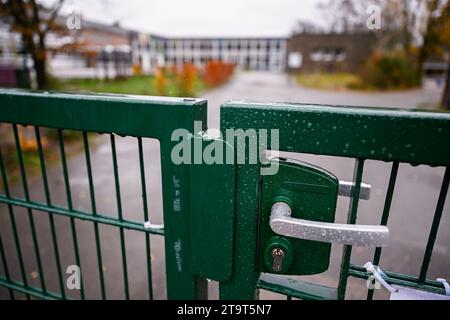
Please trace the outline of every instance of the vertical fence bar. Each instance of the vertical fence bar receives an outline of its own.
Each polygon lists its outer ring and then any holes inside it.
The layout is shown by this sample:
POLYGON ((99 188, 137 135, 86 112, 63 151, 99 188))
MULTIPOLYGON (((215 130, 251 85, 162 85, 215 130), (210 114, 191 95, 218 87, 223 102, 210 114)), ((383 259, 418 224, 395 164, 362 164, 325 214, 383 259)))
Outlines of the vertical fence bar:
MULTIPOLYGON (((114 135, 110 134, 111 147, 112 151, 113 165, 115 184, 117 205, 118 215, 119 221, 123 221, 122 205, 121 201, 120 182, 119 178, 117 157, 115 139, 114 135)), ((125 244, 124 231, 123 226, 119 228, 120 235, 120 239, 122 258, 123 273, 124 279, 124 283, 125 299, 129 301, 129 288, 128 281, 127 262, 126 249, 125 244)))
POLYGON ((433 221, 426 248, 421 269, 419 277, 419 282, 424 283, 426 279, 427 274, 433 251, 434 246, 437 235, 442 214, 444 207, 447 194, 449 188, 450 174, 450 168, 447 166, 444 176, 437 204, 433 221))
MULTIPOLYGON (((65 299, 65 290, 60 257, 55 225, 53 214, 54 213, 48 212, 48 215, 54 252, 56 265, 58 274, 58 279, 62 298, 65 299)), ((39 126, 34 126, 37 144, 42 178, 43 182, 45 197, 47 206, 52 206, 51 200, 46 168, 45 159, 43 153, 42 141, 39 126)))
MULTIPOLYGON (((89 146, 88 136, 86 131, 82 131, 85 156, 88 178, 90 194, 91 206, 92 213, 95 217, 97 214, 95 195, 91 162, 89 146)), ((103 265, 102 259, 101 244, 100 240, 98 223, 94 221, 94 232, 96 245, 97 257, 101 294, 102 300, 106 299, 106 294, 104 278, 103 265)))
MULTIPOLYGON (((393 196, 394 191, 399 167, 399 162, 394 162, 392 166, 388 187, 386 195, 384 207, 381 220, 381 225, 386 226, 388 222, 393 196)), ((380 261, 382 251, 382 247, 376 247, 373 262, 374 265, 378 265, 380 261)), ((368 300, 372 300, 374 293, 374 289, 369 289, 367 297, 368 300)))
MULTIPOLYGON (((364 159, 355 159, 355 169, 354 176, 355 186, 351 200, 349 210, 347 224, 355 224, 357 219, 357 214, 359 202, 360 192, 363 174, 364 168, 364 159)), ((338 299, 342 300, 345 299, 345 295, 347 286, 347 282, 349 274, 350 261, 351 257, 352 246, 346 244, 343 251, 340 276, 338 288, 338 299)))
MULTIPOLYGON (((71 190, 68 172, 67 163, 64 144, 63 131, 62 129, 57 129, 61 159, 65 188, 66 192, 67 204, 69 210, 73 212, 73 206, 72 199, 71 190)), ((78 241, 77 236, 75 219, 72 217, 70 217, 70 225, 73 242, 75 261, 78 267, 81 269, 81 264, 79 252, 78 241)), ((82 272, 80 275, 80 285, 81 283, 80 291, 80 295, 81 299, 85 300, 82 272)))
MULTIPOLYGON (((2 262, 6 280, 9 282, 11 281, 9 270, 7 262, 6 255, 4 249, 2 238, 0 232, 0 254, 2 262)), ((10 288, 8 288, 8 290, 10 297, 11 300, 14 300, 15 298, 13 290, 10 288)))
MULTIPOLYGON (((0 256, 2 261, 4 273, 5 273, 5 277, 8 282, 11 282, 11 280, 6 258, 2 239, 1 234, 0 235, 0 256)), ((11 288, 8 288, 8 290, 10 297, 11 300, 14 300, 15 298, 13 291, 11 288)))
MULTIPOLYGON (((25 288, 28 288, 28 283, 25 269, 20 241, 18 234, 16 222, 14 212, 13 206, 10 204, 7 205, 8 209, 9 217, 12 229, 15 246, 18 258, 20 272, 22 279, 23 284, 25 288)), ((5 192, 6 197, 10 199, 10 194, 8 180, 6 170, 3 159, 1 147, 0 145, 0 170, 1 172, 3 185, 5 192)), ((29 300, 31 295, 26 294, 26 298, 29 300)))
MULTIPOLYGON (((144 156, 142 138, 138 136, 139 161, 140 165, 141 185, 143 206, 144 220, 149 222, 148 206, 147 199, 146 182, 145 175, 144 156)), ((147 233, 145 233, 146 252, 147 268, 148 287, 149 295, 149 299, 152 300, 153 298, 152 280, 151 259, 151 252, 150 235, 147 233)))
MULTIPOLYGON (((34 217, 31 209, 27 209, 29 223, 30 225, 32 239, 36 260, 41 287, 44 293, 46 293, 46 285, 42 265, 39 244, 37 239, 37 235, 35 226, 34 217)), ((21 146, 20 139, 18 132, 18 128, 16 124, 13 124, 13 130, 20 171, 25 199, 28 203, 30 201, 30 197, 27 178, 25 168, 22 150, 21 146)))

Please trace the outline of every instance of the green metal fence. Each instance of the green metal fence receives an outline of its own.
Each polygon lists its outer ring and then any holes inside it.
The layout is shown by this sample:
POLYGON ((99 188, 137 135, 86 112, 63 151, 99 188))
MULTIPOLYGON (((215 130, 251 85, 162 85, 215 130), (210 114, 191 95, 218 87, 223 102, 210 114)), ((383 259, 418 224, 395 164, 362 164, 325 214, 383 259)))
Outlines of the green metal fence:
MULTIPOLYGON (((98 225, 109 225, 119 229, 125 298, 130 298, 128 287, 128 268, 124 230, 135 230, 145 233, 147 270, 148 296, 152 299, 152 280, 149 238, 151 234, 164 236, 166 249, 167 295, 170 299, 197 299, 197 280, 185 269, 178 269, 173 252, 174 245, 178 240, 183 249, 187 239, 187 213, 188 193, 177 195, 182 206, 174 208, 173 204, 176 188, 187 190, 188 180, 187 168, 173 165, 169 158, 172 149, 171 134, 175 129, 184 128, 190 132, 194 131, 194 120, 206 121, 206 101, 197 99, 169 99, 137 98, 122 96, 71 95, 67 94, 31 93, 16 91, 0 91, 0 123, 12 126, 24 196, 20 198, 12 196, 9 191, 8 173, 0 152, 0 166, 4 190, 0 196, 0 203, 6 204, 13 233, 20 271, 20 279, 11 278, 8 268, 8 259, 5 255, 0 238, 0 252, 5 272, 0 278, 0 285, 10 289, 11 299, 15 291, 39 298, 66 298, 65 281, 65 270, 61 265, 59 257, 60 244, 57 240, 58 233, 54 221, 55 216, 69 217, 76 265, 80 266, 82 258, 78 248, 77 221, 82 220, 92 222, 95 234, 95 243, 98 260, 99 280, 102 298, 107 298, 109 293, 105 291, 102 266, 102 249, 100 245, 98 225), (134 137, 138 146, 141 175, 143 208, 142 221, 130 221, 123 218, 115 139, 116 135, 134 137), (96 132, 110 135, 117 207, 117 217, 112 217, 105 213, 97 212, 88 138, 88 132, 96 132), (165 229, 145 228, 143 222, 148 220, 148 211, 142 138, 152 138, 160 140, 162 171, 164 219, 165 229), (72 202, 71 184, 68 172, 63 132, 68 129, 81 131, 89 181, 91 210, 85 212, 74 209, 72 202), (47 178, 47 166, 44 160, 40 128, 56 128, 58 135, 64 186, 66 193, 67 207, 53 205, 47 178), (38 202, 31 199, 29 194, 28 183, 18 131, 20 125, 33 126, 35 130, 41 171, 45 193, 45 202, 38 202), (53 248, 57 266, 59 283, 59 293, 47 291, 40 249, 39 240, 34 221, 34 214, 47 214, 51 228, 53 248), (16 224, 15 207, 27 208, 40 284, 39 288, 30 286, 28 279, 29 270, 25 270, 21 239, 16 224), (174 179, 178 180, 178 186, 174 186, 174 179)), ((86 298, 82 285, 80 292, 80 299, 86 298)), ((181 259, 187 259, 185 251, 180 251, 181 259)))
MULTIPOLYGON (((450 164, 450 114, 446 113, 411 111, 381 108, 365 108, 291 104, 274 104, 233 101, 221 106, 221 128, 264 129, 280 129, 279 151, 355 158, 354 180, 355 184, 348 214, 348 224, 355 224, 357 218, 360 188, 366 159, 392 162, 392 168, 381 224, 387 225, 399 163, 422 164, 434 166, 442 166, 446 169, 419 276, 412 276, 386 272, 389 277, 388 282, 445 294, 443 285, 435 281, 427 280, 427 273, 449 185, 450 172, 448 168, 450 164)), ((257 247, 257 223, 259 214, 258 189, 260 171, 257 165, 237 165, 237 199, 235 235, 235 271, 232 280, 221 285, 221 297, 255 298, 255 287, 261 288, 301 299, 344 299, 349 276, 366 279, 370 276, 363 267, 351 264, 352 246, 345 246, 343 251, 338 288, 330 288, 268 275, 262 275, 257 271, 255 246, 257 247)), ((381 249, 378 248, 372 261, 377 265, 381 256, 381 249)), ((373 291, 369 291, 368 298, 373 298, 373 291)))
MULTIPOLYGON (((195 135, 199 129, 194 126, 194 121, 201 121, 206 126, 206 101, 199 99, 173 99, 120 96, 40 93, 0 90, 0 125, 11 127, 23 197, 11 195, 10 180, 3 147, 7 137, 0 137, 0 170, 3 188, 0 194, 0 202, 7 210, 0 212, 6 215, 11 226, 11 235, 17 257, 12 259, 3 246, 5 234, 0 232, 0 255, 3 272, 0 276, 0 285, 8 289, 10 298, 14 299, 23 295, 27 298, 58 299, 71 298, 65 287, 65 272, 60 257, 61 244, 55 217, 65 217, 70 223, 70 234, 75 261, 80 267, 84 258, 78 247, 79 237, 76 225, 82 221, 92 223, 100 292, 100 298, 108 298, 108 292, 103 273, 103 253, 99 227, 104 225, 117 228, 121 253, 121 264, 123 278, 124 298, 130 299, 128 275, 132 272, 127 254, 125 230, 133 230, 144 234, 147 269, 146 280, 149 298, 153 298, 150 235, 164 236, 166 264, 167 294, 168 299, 194 299, 206 297, 206 273, 192 271, 203 267, 192 266, 190 253, 195 252, 202 259, 222 256, 210 254, 202 246, 200 254, 194 247, 202 238, 192 237, 191 230, 202 230, 203 225, 192 226, 192 217, 197 214, 189 208, 201 208, 189 202, 200 199, 195 194, 203 190, 192 190, 192 181, 196 179, 189 167, 176 165, 171 160, 171 153, 175 143, 170 136, 175 129, 183 128, 195 135), (142 197, 142 220, 130 220, 123 217, 120 179, 116 147, 116 136, 133 137, 137 146, 142 197), (91 161, 89 138, 92 132, 109 135, 112 158, 117 216, 97 211, 96 192, 91 161), (164 229, 145 227, 143 223, 149 220, 143 141, 146 137, 159 140, 161 151, 164 229), (81 134, 89 189, 90 210, 83 211, 73 207, 71 185, 64 134, 65 130, 76 130, 81 134), (40 128, 50 128, 56 130, 62 169, 62 183, 66 196, 66 206, 53 204, 40 128), (33 127, 38 153, 39 173, 46 201, 37 201, 31 198, 19 131, 22 126, 33 127), (37 268, 38 285, 30 285, 29 273, 24 262, 21 232, 16 223, 16 208, 25 208, 32 240, 31 245, 37 268), (42 261, 40 235, 35 225, 35 215, 47 215, 50 228, 54 261, 42 261), (52 291, 47 288, 45 269, 51 263, 55 265, 56 274, 51 276, 58 281, 58 291, 52 291), (11 266, 19 271, 12 272, 11 266)), ((380 224, 387 225, 400 163, 421 164, 446 167, 446 169, 420 272, 416 277, 386 271, 388 282, 443 294, 444 288, 441 283, 426 278, 448 190, 450 175, 450 114, 426 112, 287 104, 270 104, 235 101, 224 104, 221 109, 221 129, 280 129, 280 151, 352 158, 356 159, 353 196, 348 214, 348 224, 356 224, 360 189, 366 159, 391 162, 392 166, 382 218, 380 224)), ((337 289, 291 280, 287 277, 261 274, 257 261, 260 209, 260 173, 261 163, 253 164, 239 164, 233 167, 235 171, 234 194, 230 196, 231 214, 223 220, 232 233, 211 235, 209 228, 203 228, 206 237, 224 237, 217 241, 230 256, 230 261, 219 274, 219 291, 221 299, 253 299, 258 297, 258 288, 285 295, 289 298, 314 299, 344 299, 349 276, 366 279, 370 276, 363 267, 351 264, 352 246, 344 246, 339 283, 337 289)), ((379 263, 382 252, 378 247, 373 258, 374 265, 379 263)), ((87 298, 83 284, 77 298, 87 298)), ((211 261, 212 266, 223 265, 222 261, 211 261)), ((369 290, 368 299, 373 299, 373 291, 369 290)), ((206 202, 205 207, 214 205, 206 202)), ((230 231, 223 226, 223 232, 230 231)))

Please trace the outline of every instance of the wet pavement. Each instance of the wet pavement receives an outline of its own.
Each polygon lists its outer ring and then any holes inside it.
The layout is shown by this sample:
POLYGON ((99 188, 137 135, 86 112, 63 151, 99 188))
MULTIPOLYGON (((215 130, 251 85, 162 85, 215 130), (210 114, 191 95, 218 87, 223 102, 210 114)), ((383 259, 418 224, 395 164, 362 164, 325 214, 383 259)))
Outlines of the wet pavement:
MULTIPOLYGON (((418 275, 443 176, 443 168, 417 167, 401 164, 389 221, 391 233, 391 245, 384 250, 380 266, 385 269, 414 275, 418 275)), ((218 127, 220 104, 232 99, 243 99, 263 101, 273 101, 410 108, 438 102, 440 95, 440 90, 432 86, 422 90, 382 93, 329 92, 298 87, 286 74, 258 73, 238 73, 228 84, 203 95, 208 101, 208 115, 209 127, 218 127)), ((137 142, 134 138, 118 138, 117 145, 123 212, 125 218, 143 222, 137 142)), ((117 217, 117 207, 110 144, 108 136, 92 137, 91 152, 95 186, 97 211, 102 214, 117 217)), ((124 297, 122 264, 118 229, 113 227, 100 226, 103 263, 107 298, 120 299, 124 297)), ((383 162, 367 161, 363 181, 372 185, 372 197, 370 201, 361 201, 358 217, 358 224, 378 224, 382 213, 391 165, 383 162)), ((131 298, 139 299, 148 297, 145 247, 144 236, 139 232, 125 231, 127 262, 131 298)), ((86 299, 100 298, 98 267, 93 226, 91 222, 76 221, 86 299)), ((158 142, 152 140, 144 141, 148 200, 152 223, 159 223, 162 219, 160 162, 158 142)), ((450 208, 447 202, 444 212, 429 271, 429 278, 443 277, 450 280, 450 208)), ((34 213, 44 269, 44 276, 49 290, 59 291, 57 275, 47 214, 35 211, 34 213)), ((90 212, 91 208, 84 155, 80 152, 70 157, 68 161, 74 208, 90 212)), ((36 266, 26 209, 14 208, 19 231, 26 271, 30 284, 38 286, 40 279, 36 266)), ((309 155, 290 154, 286 156, 303 160, 325 168, 343 180, 352 180, 354 161, 350 159, 309 155)), ((154 298, 165 299, 164 248, 163 239, 158 236, 151 236, 154 298)), ((6 205, 0 205, 0 230, 9 262, 10 274, 16 279, 21 279, 6 205)), ((62 217, 55 217, 63 269, 75 263, 69 219, 62 217)), ((324 274, 306 278, 309 281, 332 286, 337 286, 342 246, 333 246, 330 270, 324 274)), ((53 203, 66 206, 66 196, 63 177, 60 166, 52 166, 48 169, 53 203)), ((353 279, 349 281, 348 298, 358 299, 365 297, 365 281, 353 279)), ((30 179, 31 200, 45 201, 40 175, 30 179)), ((361 264, 370 260, 374 249, 354 248, 351 262, 361 264)), ((343 198, 338 201, 337 222, 345 222, 349 200, 343 198)), ((12 187, 13 194, 23 196, 21 185, 12 187)), ((211 298, 217 297, 217 287, 211 283, 211 298)), ((262 292, 262 298, 277 298, 279 296, 262 292)), ((0 289, 0 298, 8 298, 6 289, 0 289)), ((385 298, 386 294, 380 290, 375 297, 385 298)), ((77 292, 67 291, 69 296, 77 297, 77 292)), ((5 273, 0 265, 0 275, 5 273)))

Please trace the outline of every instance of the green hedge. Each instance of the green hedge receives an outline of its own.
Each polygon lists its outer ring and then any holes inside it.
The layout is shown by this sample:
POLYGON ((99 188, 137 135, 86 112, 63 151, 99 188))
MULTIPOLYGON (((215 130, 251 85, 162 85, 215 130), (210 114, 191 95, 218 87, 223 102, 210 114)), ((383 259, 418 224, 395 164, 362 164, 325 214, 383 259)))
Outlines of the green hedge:
POLYGON ((401 50, 396 50, 387 53, 375 52, 369 60, 365 64, 361 71, 361 77, 365 85, 380 89, 400 89, 411 88, 419 86, 421 82, 421 75, 418 69, 415 57, 408 56, 401 50))

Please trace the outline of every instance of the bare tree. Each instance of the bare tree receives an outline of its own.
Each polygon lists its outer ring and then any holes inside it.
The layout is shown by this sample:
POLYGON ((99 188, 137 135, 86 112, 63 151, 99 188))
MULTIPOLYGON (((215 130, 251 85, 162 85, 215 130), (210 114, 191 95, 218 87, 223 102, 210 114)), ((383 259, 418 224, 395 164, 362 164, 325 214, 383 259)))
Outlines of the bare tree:
POLYGON ((343 33, 363 31, 367 31, 366 21, 368 16, 367 9, 370 5, 380 5, 380 7, 385 0, 324 0, 318 4, 318 8, 322 13, 329 26, 329 31, 332 32, 343 33))
POLYGON ((292 30, 293 33, 304 33, 313 34, 320 33, 324 32, 323 28, 322 28, 315 24, 307 21, 300 21, 302 20, 298 21, 292 30))
POLYGON ((56 22, 57 16, 66 0, 58 0, 51 6, 45 6, 36 0, 0 0, 0 16, 3 16, 11 26, 12 31, 19 33, 21 37, 25 51, 31 56, 33 62, 36 75, 37 85, 39 89, 46 89, 48 86, 48 79, 46 71, 47 63, 47 56, 46 37, 49 32, 60 30, 56 22))

